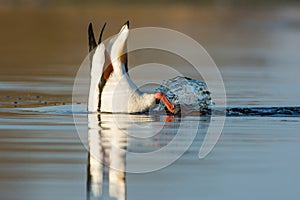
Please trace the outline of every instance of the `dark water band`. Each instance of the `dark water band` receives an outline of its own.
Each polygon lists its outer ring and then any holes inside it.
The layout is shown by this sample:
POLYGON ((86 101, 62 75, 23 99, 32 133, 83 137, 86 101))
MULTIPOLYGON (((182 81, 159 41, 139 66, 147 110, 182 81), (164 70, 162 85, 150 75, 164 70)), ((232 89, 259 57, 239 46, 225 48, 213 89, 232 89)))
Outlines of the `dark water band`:
POLYGON ((300 117, 300 107, 296 107, 288 106, 287 107, 283 106, 281 107, 227 107, 226 110, 226 116, 262 116, 281 117, 300 117))

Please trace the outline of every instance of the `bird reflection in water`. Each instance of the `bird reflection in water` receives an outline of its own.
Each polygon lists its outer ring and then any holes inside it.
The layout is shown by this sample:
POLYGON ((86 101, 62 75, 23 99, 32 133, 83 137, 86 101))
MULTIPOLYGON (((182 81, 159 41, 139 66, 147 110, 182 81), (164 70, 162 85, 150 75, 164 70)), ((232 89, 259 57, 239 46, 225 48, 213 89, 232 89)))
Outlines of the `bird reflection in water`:
MULTIPOLYGON (((125 200, 127 195, 126 192, 126 173, 132 165, 143 167, 147 165, 167 159, 174 151, 160 154, 146 163, 135 160, 130 160, 129 156, 130 152, 141 153, 153 152, 169 144, 176 135, 177 139, 175 146, 179 147, 187 145, 185 143, 190 134, 190 130, 197 128, 204 134, 197 134, 196 139, 197 144, 202 139, 198 138, 204 136, 209 123, 209 118, 205 118, 198 116, 194 118, 197 120, 186 120, 182 117, 178 117, 162 115, 141 115, 119 114, 88 114, 88 128, 89 157, 88 170, 87 195, 87 200, 104 199, 125 200), (185 133, 178 137, 178 130, 180 126, 184 127, 185 133), (199 125, 199 119, 201 121, 199 125)), ((195 145, 196 149, 191 150, 197 152, 199 146, 195 145)), ((196 154, 194 159, 197 159, 196 154)))
POLYGON ((126 135, 117 126, 113 121, 113 118, 106 117, 106 123, 100 123, 101 116, 97 114, 89 114, 88 119, 89 126, 88 137, 90 151, 89 152, 89 158, 88 181, 87 190, 88 200, 101 199, 107 199, 126 200, 125 172, 125 151, 120 151, 120 149, 126 149, 127 142, 126 135), (117 169, 113 168, 117 165, 117 169))
MULTIPOLYGON (((137 131, 136 126, 137 124, 143 126, 143 122, 160 121, 158 116, 141 115, 113 114, 88 114, 88 139, 89 147, 88 174, 87 197, 88 200, 109 199, 126 200, 126 171, 125 167, 126 163, 126 154, 125 154, 128 144, 128 137, 130 137, 130 131, 137 131), (129 123, 134 121, 135 125, 129 123)), ((161 142, 168 143, 161 133, 157 133, 152 139, 150 144, 151 148, 145 151, 150 151, 157 148, 160 148, 161 142)), ((174 117, 167 116, 162 123, 168 122, 168 123, 173 121, 174 117)), ((141 142, 136 139, 131 139, 132 147, 141 142)), ((138 127, 145 130, 151 130, 153 133, 153 127, 138 127)), ((172 124, 164 124, 166 128, 172 124)), ((135 152, 140 150, 133 148, 135 152)), ((144 136, 147 135, 144 131, 144 136)), ((158 126, 155 123, 154 126, 158 126)))

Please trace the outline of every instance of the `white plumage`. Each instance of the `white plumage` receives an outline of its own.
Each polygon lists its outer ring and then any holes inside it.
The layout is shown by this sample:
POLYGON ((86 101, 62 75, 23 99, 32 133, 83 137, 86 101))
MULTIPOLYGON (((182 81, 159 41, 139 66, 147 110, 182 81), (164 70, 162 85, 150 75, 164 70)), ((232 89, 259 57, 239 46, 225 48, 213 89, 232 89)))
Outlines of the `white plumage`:
POLYGON ((116 37, 112 39, 107 54, 110 56, 105 56, 105 47, 103 43, 97 46, 94 55, 92 59, 91 76, 91 81, 89 95, 89 99, 88 112, 97 112, 99 104, 99 98, 101 98, 100 112, 125 113, 132 113, 145 112, 154 104, 156 99, 154 94, 149 94, 141 92, 129 77, 125 70, 125 66, 121 59, 128 35, 129 30, 127 23, 121 29, 119 33, 116 37), (105 59, 109 59, 113 67, 113 71, 110 75, 105 84, 101 93, 101 97, 98 96, 100 92, 99 89, 100 80, 103 73, 104 65, 109 62, 105 59))
MULTIPOLYGON (((114 113, 138 113, 148 111, 156 102, 156 100, 160 100, 170 113, 176 113, 180 111, 178 105, 184 106, 191 109, 195 108, 200 111, 207 110, 212 104, 209 91, 205 83, 203 82, 183 77, 177 77, 166 82, 152 94, 141 92, 128 75, 126 68, 127 63, 122 58, 122 56, 126 47, 126 42, 129 34, 128 23, 126 23, 121 29, 118 35, 117 35, 110 40, 106 48, 102 42, 97 47, 91 25, 89 28, 90 49, 96 48, 91 63, 91 79, 89 92, 88 109, 89 112, 98 112, 96 111, 114 113)), ((102 29, 99 42, 101 42, 102 29)))

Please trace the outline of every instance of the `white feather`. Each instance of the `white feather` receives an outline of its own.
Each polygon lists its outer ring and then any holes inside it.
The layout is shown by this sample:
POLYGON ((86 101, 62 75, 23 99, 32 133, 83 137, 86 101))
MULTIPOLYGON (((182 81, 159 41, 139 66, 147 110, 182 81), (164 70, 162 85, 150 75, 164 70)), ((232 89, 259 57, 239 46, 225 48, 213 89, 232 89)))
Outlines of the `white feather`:
POLYGON ((91 71, 91 77, 89 94, 88 103, 88 111, 91 112, 97 112, 98 108, 99 100, 99 85, 102 74, 105 61, 105 47, 103 43, 101 43, 96 49, 94 55, 93 55, 91 71))
POLYGON ((155 98, 153 94, 148 94, 141 92, 128 76, 127 73, 123 74, 120 78, 116 73, 112 73, 107 82, 102 92, 101 101, 101 112, 110 112, 129 113, 146 112, 155 102, 155 98))
MULTIPOLYGON (((102 91, 101 96, 101 105, 100 110, 101 112, 124 113, 134 113, 147 111, 155 102, 155 98, 153 94, 148 94, 141 92, 138 88, 132 81, 129 77, 125 70, 124 62, 122 63, 121 59, 128 35, 129 31, 127 25, 124 25, 121 30, 119 34, 111 40, 108 48, 113 68, 113 71, 107 81, 102 91)), ((95 112, 98 110, 99 94, 99 90, 98 86, 100 81, 103 70, 103 66, 105 63, 105 48, 103 44, 100 44, 97 48, 93 58, 91 73, 91 83, 90 88, 89 103, 88 108, 90 112, 95 112)))

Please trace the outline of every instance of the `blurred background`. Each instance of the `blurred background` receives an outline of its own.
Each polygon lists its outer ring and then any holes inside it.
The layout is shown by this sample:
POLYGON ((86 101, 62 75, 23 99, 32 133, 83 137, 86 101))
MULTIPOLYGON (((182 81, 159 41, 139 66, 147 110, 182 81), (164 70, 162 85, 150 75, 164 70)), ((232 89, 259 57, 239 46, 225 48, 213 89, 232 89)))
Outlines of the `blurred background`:
MULTIPOLYGON (((88 172, 87 152, 78 137, 71 110, 73 82, 78 69, 88 52, 88 23, 93 22, 97 37, 104 22, 108 23, 104 36, 104 39, 117 33, 122 25, 129 19, 131 28, 152 26, 170 28, 181 32, 195 39, 206 49, 218 66, 224 80, 227 96, 227 105, 235 107, 272 106, 299 106, 300 88, 300 1, 292 0, 205 0, 201 1, 165 0, 140 1, 68 0, 0 0, 0 199, 46 200, 85 199, 89 191, 86 186, 89 179, 88 172)), ((227 117, 222 135, 210 156, 203 160, 198 160, 198 153, 203 134, 199 134, 188 152, 172 166, 156 172, 138 175, 126 174, 126 180, 121 176, 121 183, 126 190, 127 199, 270 199, 299 199, 300 168, 299 155, 299 116, 288 110, 284 113, 286 117, 266 117, 263 109, 261 115, 244 117, 227 117)), ((129 143, 129 147, 143 152, 151 147, 162 145, 171 140, 178 124, 176 120, 164 125, 166 132, 165 137, 153 137, 153 143, 129 143)), ((159 126, 165 118, 140 115, 132 115, 124 118, 124 125, 139 134, 140 128, 131 127, 145 122, 149 119, 159 126)), ((113 118, 105 116, 99 124, 104 124, 106 133, 110 137, 116 129, 113 118)), ((191 133, 196 118, 188 117, 182 120, 186 133, 191 133)), ((78 127, 85 131, 87 117, 83 115, 83 122, 78 127)), ((108 181, 103 181, 104 194, 108 194, 108 181)), ((207 126, 210 120, 203 119, 200 123, 201 127, 207 126)), ((87 102, 76 102, 82 106, 87 102)), ((106 145, 106 137, 102 143, 106 145)), ((182 144, 187 142, 184 137, 182 144)), ((191 52, 196 56, 198 52, 191 52)))
POLYGON ((87 25, 92 21, 97 35, 104 22, 108 23, 104 38, 117 33, 120 27, 126 20, 130 19, 132 28, 150 26, 170 28, 184 33, 193 38, 206 48, 216 62, 218 66, 231 65, 249 65, 260 66, 284 63, 290 65, 299 63, 300 31, 300 1, 293 0, 285 1, 269 0, 265 1, 251 0, 224 0, 184 1, 176 0, 132 1, 121 0, 119 1, 73 0, 53 1, 47 0, 0 0, 0 25, 1 29, 0 46, 0 71, 1 77, 9 75, 59 75, 74 76, 78 67, 88 52, 87 35, 87 25))
MULTIPOLYGON (((45 0, 0 0, 0 25, 1 29, 0 46, 0 80, 9 81, 32 80, 32 77, 65 77, 74 78, 79 67, 88 52, 87 29, 89 22, 93 22, 96 36, 105 22, 109 23, 103 36, 106 38, 117 33, 124 22, 130 20, 131 28, 152 26, 170 28, 181 32, 191 37, 204 46, 224 75, 225 82, 230 96, 237 95, 229 93, 232 87, 237 87, 236 84, 231 84, 232 79, 239 78, 238 82, 246 84, 240 85, 246 93, 250 93, 258 86, 251 84, 253 76, 262 81, 258 84, 267 87, 263 93, 272 87, 277 95, 277 81, 290 80, 285 84, 281 85, 279 91, 281 97, 288 95, 295 101, 283 102, 283 104, 295 104, 299 91, 296 96, 292 90, 297 90, 300 58, 300 1, 292 0, 285 1, 273 0, 262 1, 254 0, 224 0, 184 1, 176 0, 130 1, 122 0, 118 1, 74 0, 55 1, 45 0), (288 86, 289 92, 285 93, 288 86), (225 71, 229 66, 230 70, 225 71), (271 82, 272 86, 267 85, 271 82), (235 69, 239 69, 238 73, 235 69)), ((73 82, 69 82, 70 88, 73 82)), ((66 91, 70 94, 71 90, 66 91)))

